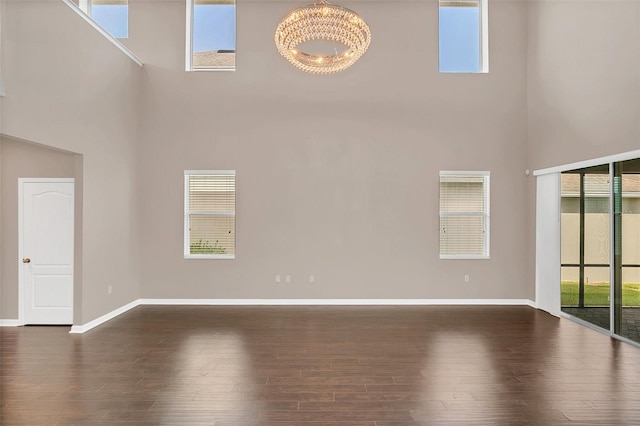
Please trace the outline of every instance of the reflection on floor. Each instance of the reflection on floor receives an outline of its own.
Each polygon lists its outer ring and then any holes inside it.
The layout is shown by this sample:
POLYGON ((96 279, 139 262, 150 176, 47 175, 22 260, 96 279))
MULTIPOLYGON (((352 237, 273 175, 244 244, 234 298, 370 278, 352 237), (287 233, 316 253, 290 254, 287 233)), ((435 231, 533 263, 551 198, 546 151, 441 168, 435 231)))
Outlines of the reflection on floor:
MULTIPOLYGON (((573 316, 605 329, 610 330, 610 308, 606 307, 587 307, 583 308, 571 307, 563 307, 562 311, 573 316)), ((640 343, 640 307, 628 307, 623 309, 623 313, 622 336, 640 343)))
POLYGON ((159 426, 401 426, 515 426, 640 425, 640 349, 572 322, 526 306, 139 306, 84 334, 68 334, 69 327, 0 327, 0 424, 10 426, 78 425, 159 426))

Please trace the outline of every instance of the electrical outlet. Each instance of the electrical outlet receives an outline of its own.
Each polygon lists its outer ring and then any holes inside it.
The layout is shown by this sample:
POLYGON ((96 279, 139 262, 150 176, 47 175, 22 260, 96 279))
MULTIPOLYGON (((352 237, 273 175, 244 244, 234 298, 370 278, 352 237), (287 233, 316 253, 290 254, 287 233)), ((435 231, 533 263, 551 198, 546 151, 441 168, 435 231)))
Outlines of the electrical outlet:
POLYGON ((470 277, 469 275, 465 275, 464 277, 464 281, 465 283, 469 283, 470 281, 470 277))
POLYGON ((291 283, 291 277, 290 275, 286 275, 285 280, 287 283, 291 283))
POLYGON ((314 275, 310 275, 309 277, 309 281, 310 283, 314 283, 315 282, 315 278, 314 275))
POLYGON ((113 288, 112 290, 112 285, 108 285, 107 289, 107 293, 110 294, 112 294, 113 288))
POLYGON ((275 281, 276 283, 280 283, 281 281, 281 276, 279 275, 275 275, 275 281))

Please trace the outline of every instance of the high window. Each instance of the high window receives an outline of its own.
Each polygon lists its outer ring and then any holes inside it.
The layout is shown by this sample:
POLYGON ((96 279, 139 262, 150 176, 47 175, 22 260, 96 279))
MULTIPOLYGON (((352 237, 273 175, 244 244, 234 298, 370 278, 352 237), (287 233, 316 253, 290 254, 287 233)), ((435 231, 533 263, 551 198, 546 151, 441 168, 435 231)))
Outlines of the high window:
POLYGON ((236 30, 236 7, 235 0, 187 0, 186 70, 235 70, 236 30))
POLYGON ((235 171, 193 171, 187 170, 184 175, 185 195, 184 208, 184 258, 231 259, 235 258, 235 171))
POLYGON ((488 73, 488 11, 487 0, 439 0, 439 71, 445 73, 488 73))
POLYGON ((81 10, 83 11, 112 36, 115 38, 128 38, 128 0, 74 0, 81 10))
POLYGON ((490 235, 490 172, 473 172, 441 171, 440 176, 440 259, 489 259, 490 235))

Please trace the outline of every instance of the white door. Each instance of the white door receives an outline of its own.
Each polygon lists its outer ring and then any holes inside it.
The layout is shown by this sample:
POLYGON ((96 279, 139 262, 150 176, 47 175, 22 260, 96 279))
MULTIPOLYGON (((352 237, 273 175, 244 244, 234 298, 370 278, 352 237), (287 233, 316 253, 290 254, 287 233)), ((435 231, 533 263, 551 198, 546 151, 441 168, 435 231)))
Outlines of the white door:
POLYGON ((25 324, 73 324, 73 269, 74 247, 74 179, 19 179, 20 208, 19 217, 20 288, 22 319, 25 324))

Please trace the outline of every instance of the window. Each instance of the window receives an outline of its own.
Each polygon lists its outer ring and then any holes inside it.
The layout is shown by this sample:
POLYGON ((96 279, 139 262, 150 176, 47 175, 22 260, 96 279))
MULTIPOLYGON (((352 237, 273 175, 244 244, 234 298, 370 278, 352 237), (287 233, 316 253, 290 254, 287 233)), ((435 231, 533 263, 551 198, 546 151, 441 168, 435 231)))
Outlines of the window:
POLYGON ((185 171, 184 235, 184 258, 231 259, 235 258, 235 171, 185 171))
POLYGON ((115 38, 128 38, 128 0, 74 0, 81 10, 89 16, 106 31, 115 38))
POLYGON ((187 0, 187 23, 186 70, 235 70, 236 19, 236 9, 235 0, 187 0))
POLYGON ((445 73, 488 73, 488 13, 487 0, 439 0, 439 71, 445 73))
POLYGON ((440 259, 488 259, 490 242, 490 193, 489 188, 490 172, 444 172, 440 173, 440 259))

